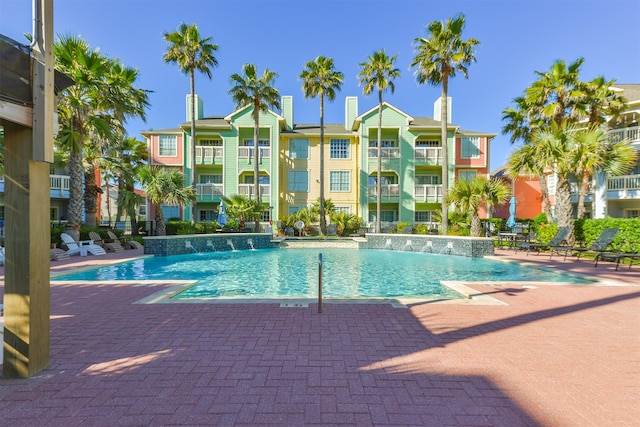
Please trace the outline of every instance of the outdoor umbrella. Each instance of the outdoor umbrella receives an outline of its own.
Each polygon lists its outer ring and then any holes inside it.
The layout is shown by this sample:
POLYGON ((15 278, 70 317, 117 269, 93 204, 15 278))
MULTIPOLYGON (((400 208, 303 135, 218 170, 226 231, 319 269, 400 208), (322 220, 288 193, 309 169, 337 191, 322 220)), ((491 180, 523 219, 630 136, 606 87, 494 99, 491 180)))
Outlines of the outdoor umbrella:
POLYGON ((224 202, 221 201, 218 215, 217 222, 219 226, 224 227, 227 223, 226 211, 225 207, 224 202))
POLYGON ((506 223, 507 227, 514 228, 516 225, 516 197, 512 197, 510 201, 510 205, 509 210, 510 215, 506 223))

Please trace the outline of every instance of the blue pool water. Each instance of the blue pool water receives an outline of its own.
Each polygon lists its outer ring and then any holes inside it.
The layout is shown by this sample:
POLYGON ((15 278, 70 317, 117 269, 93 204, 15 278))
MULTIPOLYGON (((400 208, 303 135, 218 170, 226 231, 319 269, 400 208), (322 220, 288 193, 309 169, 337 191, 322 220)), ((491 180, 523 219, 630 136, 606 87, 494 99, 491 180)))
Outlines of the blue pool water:
POLYGON ((252 251, 220 252, 145 258, 69 275, 59 276, 51 280, 198 280, 198 283, 179 294, 174 298, 205 298, 228 297, 263 298, 317 298, 318 280, 318 254, 323 253, 323 296, 330 298, 371 298, 416 297, 461 298, 458 294, 441 285, 440 280, 473 281, 524 281, 577 282, 575 278, 537 269, 486 259, 412 252, 403 252, 380 250, 326 248, 316 249, 264 249, 252 251))

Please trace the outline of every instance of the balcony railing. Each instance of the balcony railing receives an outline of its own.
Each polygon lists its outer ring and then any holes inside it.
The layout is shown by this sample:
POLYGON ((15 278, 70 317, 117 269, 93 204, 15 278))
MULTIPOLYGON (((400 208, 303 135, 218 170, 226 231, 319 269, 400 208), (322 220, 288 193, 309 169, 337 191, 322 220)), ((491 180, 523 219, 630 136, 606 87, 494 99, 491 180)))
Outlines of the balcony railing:
MULTIPOLYGON (((254 147, 242 147, 238 147, 238 158, 244 159, 248 159, 249 163, 253 162, 254 156, 254 147)), ((261 163, 263 159, 270 159, 271 155, 271 151, 270 147, 259 147, 259 160, 261 163)))
MULTIPOLYGON (((572 195, 579 195, 580 187, 581 187, 581 183, 574 182, 570 182, 570 191, 572 195)), ((590 182, 587 188, 587 192, 584 194, 592 194, 593 192, 592 186, 590 182)))
POLYGON ((618 177, 609 178, 607 181, 607 189, 610 190, 622 191, 627 190, 640 190, 640 173, 635 175, 617 176, 618 177))
POLYGON ((415 185, 414 189, 416 201, 433 202, 438 202, 442 201, 442 185, 415 185))
MULTIPOLYGON (((381 158, 400 158, 400 149, 396 147, 388 147, 386 148, 381 148, 381 158)), ((378 151, 377 147, 370 147, 368 150, 368 155, 369 159, 378 157, 378 151)))
MULTIPOLYGON (((255 188, 254 184, 238 184, 238 194, 246 196, 251 199, 254 199, 254 188, 255 188)), ((262 201, 266 198, 270 198, 270 194, 271 188, 270 184, 259 184, 260 192, 260 197, 262 201)))
POLYGON ((216 159, 220 159, 222 161, 224 153, 223 147, 219 146, 196 146, 196 164, 216 164, 216 159))
POLYGON ((414 151, 415 158, 417 161, 422 160, 434 163, 435 164, 441 164, 442 158, 442 147, 416 147, 414 151))
MULTIPOLYGON (((384 198, 395 197, 399 197, 399 184, 387 184, 385 185, 381 185, 381 196, 384 198)), ((368 195, 371 197, 377 197, 377 185, 368 185, 368 195)))
POLYGON ((206 184, 196 184, 197 197, 202 198, 212 198, 215 196, 222 196, 224 188, 222 184, 204 183, 206 184))
POLYGON ((611 142, 617 142, 621 141, 625 139, 629 139, 631 141, 640 141, 640 126, 633 126, 635 127, 630 127, 618 129, 613 129, 608 131, 608 135, 611 142))

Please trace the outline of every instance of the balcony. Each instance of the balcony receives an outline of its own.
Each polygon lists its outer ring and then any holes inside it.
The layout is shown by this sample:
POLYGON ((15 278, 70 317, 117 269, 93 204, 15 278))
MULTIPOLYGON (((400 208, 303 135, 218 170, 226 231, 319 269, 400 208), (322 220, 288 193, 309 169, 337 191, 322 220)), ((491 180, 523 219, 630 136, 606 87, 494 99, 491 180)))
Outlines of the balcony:
MULTIPOLYGON (((400 149, 396 147, 388 147, 386 148, 381 148, 381 157, 384 159, 400 159, 400 149)), ((368 155, 369 159, 377 159, 378 154, 378 149, 375 147, 370 147, 368 150, 368 155)))
MULTIPOLYGON (((238 184, 238 194, 246 196, 250 199, 254 199, 254 184, 238 184)), ((260 201, 270 200, 270 194, 271 188, 270 184, 259 184, 260 192, 260 201)))
POLYGON ((416 202, 421 202, 438 203, 442 202, 442 185, 415 185, 414 190, 414 196, 416 202))
POLYGON ((608 199, 636 199, 640 198, 640 174, 636 174, 634 175, 629 175, 613 177, 607 180, 607 195, 608 199))
POLYGON ((224 188, 223 184, 217 184, 207 183, 205 184, 196 184, 197 200, 200 202, 208 202, 219 201, 221 196, 223 195, 224 188))
POLYGON ((50 175, 50 193, 51 197, 56 198, 69 198, 69 193, 70 177, 63 175, 50 175))
POLYGON ((442 147, 416 147, 414 151, 416 166, 432 166, 442 165, 442 147))
MULTIPOLYGON (((381 185, 381 200, 389 202, 399 202, 399 192, 400 194, 399 184, 387 184, 385 185, 381 185)), ((368 196, 370 201, 377 200, 377 185, 368 185, 368 196)))
POLYGON ((625 139, 629 139, 630 141, 635 142, 640 141, 640 126, 633 126, 635 127, 630 127, 618 129, 613 129, 608 131, 607 134, 609 138, 613 143, 621 141, 625 139))
MULTIPOLYGON (((238 159, 245 159, 250 165, 254 160, 254 148, 252 147, 243 146, 238 148, 238 159)), ((262 165, 263 159, 270 160, 271 156, 271 151, 270 147, 259 147, 259 161, 262 165)))
POLYGON ((224 157, 224 152, 223 147, 219 146, 196 146, 196 157, 195 155, 196 164, 201 165, 216 165, 214 164, 222 165, 224 157))

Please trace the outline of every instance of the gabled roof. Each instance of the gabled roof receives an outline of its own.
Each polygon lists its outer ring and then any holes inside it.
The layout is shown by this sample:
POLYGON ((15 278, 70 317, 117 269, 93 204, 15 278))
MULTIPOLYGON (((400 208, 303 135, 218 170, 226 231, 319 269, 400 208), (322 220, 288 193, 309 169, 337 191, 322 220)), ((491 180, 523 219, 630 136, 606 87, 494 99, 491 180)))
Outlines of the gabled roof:
POLYGON ((633 104, 640 103, 640 84, 615 84, 611 87, 614 89, 620 89, 623 91, 623 95, 627 100, 629 104, 633 104))
MULTIPOLYGON (((201 129, 214 129, 227 130, 231 129, 231 123, 225 119, 227 118, 223 116, 210 116, 200 119, 196 120, 196 128, 201 129)), ((180 125, 182 129, 186 130, 190 130, 191 122, 185 122, 180 125)))
MULTIPOLYGON (((358 129, 361 122, 364 117, 378 111, 378 104, 358 116, 354 120, 352 127, 354 131, 358 129)), ((385 106, 386 107, 391 109, 397 112, 397 113, 406 117, 408 123, 412 122, 415 119, 403 111, 385 101, 383 103, 383 110, 385 106)))
MULTIPOLYGON (((320 136, 320 124, 295 124, 292 130, 287 130, 282 132, 282 135, 291 135, 293 134, 309 136, 320 136)), ((351 136, 353 132, 345 128, 344 124, 324 124, 324 134, 327 135, 351 136)))
MULTIPOLYGON (((228 122, 232 121, 234 116, 248 109, 254 107, 252 106, 254 105, 250 104, 245 105, 245 106, 235 110, 231 113, 223 118, 228 122)), ((274 115, 278 121, 280 125, 281 129, 283 129, 286 125, 286 119, 279 114, 275 112, 268 108, 267 112, 274 115)))

